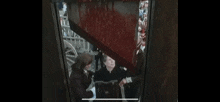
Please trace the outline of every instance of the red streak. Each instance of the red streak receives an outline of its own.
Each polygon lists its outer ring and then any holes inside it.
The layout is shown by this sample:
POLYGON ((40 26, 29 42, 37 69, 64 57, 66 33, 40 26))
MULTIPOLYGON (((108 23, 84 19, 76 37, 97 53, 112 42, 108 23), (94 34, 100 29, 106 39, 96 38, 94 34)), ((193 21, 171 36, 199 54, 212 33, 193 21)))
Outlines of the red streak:
MULTIPOLYGON (((118 54, 119 56, 124 58, 125 59, 130 63, 132 63, 133 52, 135 48, 135 44, 136 44, 134 40, 135 34, 135 29, 137 21, 135 15, 122 15, 115 11, 109 10, 107 11, 101 8, 97 8, 99 7, 95 8, 90 8, 88 12, 82 17, 80 17, 80 27, 85 30, 87 27, 87 32, 100 42, 109 48, 114 52, 118 54)), ((133 66, 128 66, 124 65, 125 66, 130 69, 131 68, 132 70, 133 66)), ((123 65, 124 64, 123 61, 121 64, 123 65)))

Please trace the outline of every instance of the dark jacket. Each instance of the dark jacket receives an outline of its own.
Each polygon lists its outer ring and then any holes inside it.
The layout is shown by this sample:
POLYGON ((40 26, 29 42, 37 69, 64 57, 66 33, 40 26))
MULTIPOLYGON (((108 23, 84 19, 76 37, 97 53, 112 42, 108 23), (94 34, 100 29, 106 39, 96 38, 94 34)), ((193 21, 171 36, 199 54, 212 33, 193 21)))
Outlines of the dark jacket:
POLYGON ((72 68, 73 68, 72 72, 70 76, 70 87, 73 94, 76 100, 76 102, 89 102, 87 101, 82 101, 82 98, 89 98, 93 97, 93 95, 92 91, 86 91, 86 90, 89 86, 91 84, 91 80, 93 73, 90 71, 87 72, 89 73, 88 78, 86 75, 83 70, 78 70, 80 69, 75 68, 75 64, 73 64, 72 68))
MULTIPOLYGON (((137 62, 135 68, 135 72, 133 73, 127 74, 127 77, 131 77, 132 81, 131 83, 125 84, 126 96, 128 98, 138 98, 141 94, 143 90, 144 75, 145 71, 144 60, 144 56, 145 56, 143 51, 141 50, 140 49, 137 55, 136 54, 137 60, 137 62)), ((135 101, 128 101, 131 102, 137 102, 135 101)))
POLYGON ((133 83, 137 83, 145 81, 144 80, 144 74, 145 70, 143 69, 145 69, 144 64, 144 52, 141 50, 140 49, 137 55, 137 63, 135 67, 135 72, 132 76, 131 78, 133 82, 133 83))
POLYGON ((94 81, 102 81, 107 82, 113 80, 118 80, 119 83, 123 78, 127 77, 126 76, 126 72, 123 68, 117 67, 114 68, 111 72, 111 73, 105 68, 107 67, 104 67, 99 70, 100 71, 95 72, 94 77, 94 81))
MULTIPOLYGON (((95 84, 96 88, 96 97, 99 98, 121 98, 122 96, 120 89, 119 83, 124 77, 125 79, 126 73, 126 72, 123 68, 117 67, 114 68, 111 72, 111 73, 105 68, 107 67, 104 67, 99 70, 100 71, 95 72, 94 79, 95 82, 101 81, 106 82, 108 82, 116 80, 119 82, 109 83, 101 84, 97 83, 95 84)), ((118 101, 114 100, 112 101, 105 101, 108 102, 123 102, 120 100, 118 101)))

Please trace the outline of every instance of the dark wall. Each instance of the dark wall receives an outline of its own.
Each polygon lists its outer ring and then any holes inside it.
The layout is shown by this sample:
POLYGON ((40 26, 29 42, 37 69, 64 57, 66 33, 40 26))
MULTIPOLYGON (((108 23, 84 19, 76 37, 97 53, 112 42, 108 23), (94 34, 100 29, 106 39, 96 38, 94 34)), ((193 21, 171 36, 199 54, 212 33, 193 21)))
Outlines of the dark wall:
POLYGON ((178 1, 176 0, 152 0, 153 2, 152 6, 154 6, 152 12, 151 10, 151 15, 150 26, 148 51, 147 55, 146 66, 146 83, 145 93, 146 97, 144 97, 147 101, 148 102, 171 102, 176 101, 178 94, 178 37, 178 10, 177 12, 178 6, 178 1))
POLYGON ((43 23, 42 30, 42 89, 42 98, 43 102, 68 102, 68 94, 66 94, 67 91, 66 86, 64 83, 65 78, 64 71, 64 66, 62 60, 60 45, 59 40, 56 36, 59 33, 55 32, 57 31, 57 28, 55 28, 56 24, 54 24, 54 21, 53 16, 55 16, 54 12, 52 12, 51 4, 50 0, 43 0, 42 7, 43 9, 43 13, 42 11, 43 16, 42 23, 43 23))

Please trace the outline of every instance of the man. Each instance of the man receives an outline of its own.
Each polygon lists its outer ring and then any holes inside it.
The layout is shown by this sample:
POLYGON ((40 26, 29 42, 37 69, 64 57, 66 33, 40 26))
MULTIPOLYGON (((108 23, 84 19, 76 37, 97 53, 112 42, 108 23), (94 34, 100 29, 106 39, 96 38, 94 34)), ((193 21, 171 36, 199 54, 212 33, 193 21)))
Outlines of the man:
MULTIPOLYGON (((144 64, 144 60, 145 56, 144 51, 145 47, 146 37, 144 38, 139 37, 139 38, 138 42, 140 39, 141 46, 140 44, 139 51, 138 49, 136 53, 137 61, 136 59, 137 63, 136 61, 135 71, 134 74, 130 74, 132 75, 121 80, 122 81, 118 84, 121 86, 125 85, 125 84, 129 86, 130 87, 124 90, 127 90, 126 95, 127 98, 140 98, 140 94, 141 95, 143 90, 144 74, 145 70, 143 69, 145 69, 144 64)), ((130 102, 138 102, 136 101, 127 101, 130 102)))

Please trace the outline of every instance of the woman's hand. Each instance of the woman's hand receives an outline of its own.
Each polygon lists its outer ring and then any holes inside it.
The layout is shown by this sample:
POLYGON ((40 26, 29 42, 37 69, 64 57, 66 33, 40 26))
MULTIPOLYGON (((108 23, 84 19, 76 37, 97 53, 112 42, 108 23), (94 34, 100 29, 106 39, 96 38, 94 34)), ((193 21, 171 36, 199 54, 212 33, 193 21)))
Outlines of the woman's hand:
POLYGON ((127 83, 126 79, 122 79, 120 83, 119 82, 119 86, 122 86, 127 83))

